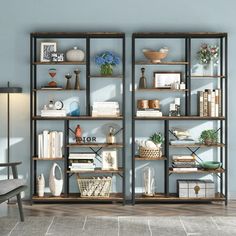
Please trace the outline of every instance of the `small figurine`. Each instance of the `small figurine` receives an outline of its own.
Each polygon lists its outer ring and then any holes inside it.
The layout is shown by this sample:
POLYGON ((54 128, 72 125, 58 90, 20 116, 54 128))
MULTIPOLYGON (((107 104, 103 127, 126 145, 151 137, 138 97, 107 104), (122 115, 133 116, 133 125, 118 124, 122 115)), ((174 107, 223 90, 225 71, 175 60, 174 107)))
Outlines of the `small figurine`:
POLYGON ((145 75, 144 77, 145 68, 141 68, 141 70, 142 76, 140 77, 139 84, 139 89, 143 89, 147 88, 147 83, 145 75))
POLYGON ((66 90, 68 90, 72 89, 71 83, 70 80, 72 77, 73 76, 69 73, 65 75, 65 77, 67 80, 66 86, 66 90))
POLYGON ((116 141, 115 133, 115 129, 111 126, 109 128, 109 132, 106 138, 107 143, 110 144, 114 144, 116 141))
POLYGON ((80 126, 81 125, 77 125, 77 126, 74 133, 75 133, 75 136, 76 142, 81 143, 82 141, 82 130, 80 126))
POLYGON ((79 75, 81 71, 79 69, 75 69, 77 70, 74 70, 74 72, 76 76, 75 80, 75 84, 74 89, 76 90, 80 90, 80 86, 79 75))

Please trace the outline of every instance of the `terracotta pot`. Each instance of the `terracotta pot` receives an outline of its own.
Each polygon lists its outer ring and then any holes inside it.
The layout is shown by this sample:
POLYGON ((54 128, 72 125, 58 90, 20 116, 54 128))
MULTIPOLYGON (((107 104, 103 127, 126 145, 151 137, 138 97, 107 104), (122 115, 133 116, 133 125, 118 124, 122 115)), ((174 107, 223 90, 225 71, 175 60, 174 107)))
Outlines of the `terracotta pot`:
POLYGON ((149 104, 148 100, 138 100, 137 105, 138 109, 148 109, 149 107, 148 102, 149 104))

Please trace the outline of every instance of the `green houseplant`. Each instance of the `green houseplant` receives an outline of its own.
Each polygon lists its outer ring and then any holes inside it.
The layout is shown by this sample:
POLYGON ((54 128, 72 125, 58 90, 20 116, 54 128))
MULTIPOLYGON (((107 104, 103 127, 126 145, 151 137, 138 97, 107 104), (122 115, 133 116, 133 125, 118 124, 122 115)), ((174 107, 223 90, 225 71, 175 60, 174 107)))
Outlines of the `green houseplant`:
POLYGON ((164 137, 163 136, 160 132, 158 132, 154 133, 154 134, 150 136, 150 140, 158 146, 156 147, 161 147, 161 145, 162 145, 164 141, 164 137))
POLYGON ((217 143, 218 141, 218 135, 217 130, 213 129, 210 129, 202 131, 201 135, 200 136, 200 142, 205 144, 208 145, 212 145, 217 143))

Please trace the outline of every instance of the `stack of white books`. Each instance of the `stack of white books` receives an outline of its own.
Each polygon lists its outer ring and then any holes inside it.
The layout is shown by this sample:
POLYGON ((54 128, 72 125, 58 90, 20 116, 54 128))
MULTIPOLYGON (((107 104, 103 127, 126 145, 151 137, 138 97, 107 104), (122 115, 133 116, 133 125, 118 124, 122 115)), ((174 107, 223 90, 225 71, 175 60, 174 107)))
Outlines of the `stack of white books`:
POLYGON ((120 116, 120 112, 119 103, 117 102, 94 102, 93 105, 92 116, 95 117, 118 117, 120 116))
POLYGON ((44 130, 43 133, 39 134, 38 135, 38 158, 59 158, 63 156, 62 152, 63 146, 63 132, 53 131, 44 130))
POLYGON ((162 112, 160 110, 154 109, 145 109, 143 110, 137 110, 136 115, 138 117, 160 117, 162 116, 162 112))
POLYGON ((69 168, 70 170, 75 172, 78 171, 94 171, 95 167, 94 161, 96 154, 92 153, 70 153, 69 158, 69 168))
POLYGON ((44 109, 42 110, 41 111, 41 116, 44 117, 64 117, 68 114, 66 114, 66 110, 48 110, 44 109))

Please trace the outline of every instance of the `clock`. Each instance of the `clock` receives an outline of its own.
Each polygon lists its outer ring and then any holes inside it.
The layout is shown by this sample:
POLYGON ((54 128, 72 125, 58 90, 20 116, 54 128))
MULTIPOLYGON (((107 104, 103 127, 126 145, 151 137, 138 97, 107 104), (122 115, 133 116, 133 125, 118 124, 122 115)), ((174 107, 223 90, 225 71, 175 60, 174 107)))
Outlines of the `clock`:
POLYGON ((54 105, 55 109, 57 110, 61 110, 62 109, 64 105, 62 101, 59 100, 55 102, 54 105))

